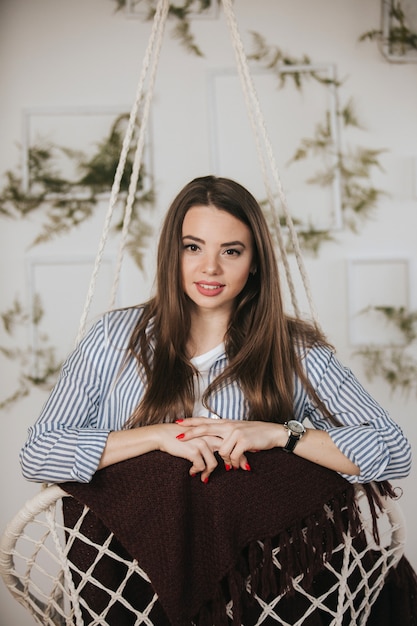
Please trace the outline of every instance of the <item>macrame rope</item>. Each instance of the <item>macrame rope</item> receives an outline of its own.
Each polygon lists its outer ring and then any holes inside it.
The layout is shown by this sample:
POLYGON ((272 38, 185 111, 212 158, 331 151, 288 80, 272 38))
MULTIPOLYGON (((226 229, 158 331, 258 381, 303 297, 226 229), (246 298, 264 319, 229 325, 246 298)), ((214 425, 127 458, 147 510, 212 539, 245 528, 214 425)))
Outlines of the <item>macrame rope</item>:
POLYGON ((235 18, 234 17, 233 10, 229 11, 225 6, 225 13, 228 20, 228 26, 230 31, 235 53, 238 71, 241 82, 249 119, 254 137, 256 148, 268 201, 270 207, 274 230, 284 268, 292 305, 296 315, 298 318, 300 314, 296 292, 290 269, 281 226, 277 213, 267 171, 267 166, 265 157, 262 147, 258 124, 255 116, 254 107, 255 103, 253 99, 254 91, 251 87, 251 82, 249 72, 245 60, 246 58, 235 18))
POLYGON ((291 241, 314 324, 318 325, 318 316, 314 304, 309 280, 301 251, 297 233, 288 206, 285 194, 283 190, 271 144, 268 135, 264 118, 261 109, 254 84, 249 69, 248 61, 246 56, 233 9, 232 0, 222 0, 223 5, 235 53, 248 113, 255 136, 255 141, 267 191, 268 199, 273 210, 274 222, 288 284, 295 313, 299 316, 299 309, 293 281, 289 267, 286 250, 282 243, 282 239, 280 222, 275 213, 275 204, 267 179, 265 161, 260 149, 259 132, 269 161, 273 179, 276 187, 289 232, 291 241))
POLYGON ((136 193, 145 142, 146 130, 148 126, 148 122, 153 95, 157 69, 163 39, 164 29, 168 13, 169 5, 169 1, 164 0, 161 2, 160 13, 158 17, 159 26, 156 33, 156 49, 154 55, 148 89, 146 93, 143 110, 141 118, 138 140, 129 187, 123 224, 122 234, 119 251, 110 303, 110 307, 113 307, 115 302, 127 239, 132 215, 132 211, 136 193))
MULTIPOLYGON (((143 98, 144 87, 147 76, 150 71, 149 85, 144 101, 142 118, 139 127, 139 133, 124 215, 121 238, 110 302, 110 307, 114 306, 129 229, 139 176, 152 97, 165 25, 169 8, 169 0, 159 0, 156 10, 150 37, 143 61, 141 74, 134 103, 131 111, 113 184, 107 213, 83 312, 81 318, 76 342, 77 344, 85 332, 87 318, 91 305, 115 207, 117 202, 122 178, 137 121, 139 108, 143 98)), ((296 316, 300 318, 300 311, 281 226, 268 176, 266 158, 267 157, 282 208, 313 321, 317 325, 318 318, 314 304, 310 285, 303 259, 296 230, 288 207, 261 109, 244 50, 233 9, 232 0, 222 0, 235 54, 248 114, 254 135, 257 153, 261 168, 268 201, 271 209, 275 234, 283 263, 292 304, 296 316), (266 155, 262 153, 262 142, 266 155)))
POLYGON ((56 503, 52 503, 49 507, 45 509, 45 513, 46 521, 48 525, 55 549, 59 559, 61 566, 65 582, 68 586, 68 591, 72 599, 74 615, 76 623, 75 626, 83 626, 84 622, 77 598, 77 594, 71 574, 68 559, 62 548, 62 542, 57 531, 55 512, 56 503))
MULTIPOLYGON (((144 88, 152 57, 155 59, 153 71, 153 78, 156 72, 156 68, 169 6, 169 0, 159 0, 156 10, 151 33, 142 64, 142 69, 136 93, 135 100, 130 113, 128 125, 125 134, 120 157, 112 187, 110 198, 103 229, 83 311, 80 322, 76 343, 78 343, 85 332, 86 324, 94 293, 98 275, 108 236, 114 211, 118 198, 121 182, 137 119, 140 104, 142 100, 144 88), (157 47, 157 54, 154 53, 157 47)), ((143 119, 140 129, 139 139, 142 145, 138 145, 135 158, 134 170, 139 168, 136 161, 141 158, 146 127, 143 119)), ((121 259, 125 245, 123 238, 127 239, 127 230, 124 224, 122 232, 122 239, 117 267, 117 271, 120 273, 121 259)), ((129 197, 135 194, 137 179, 133 190, 133 183, 129 187, 129 197)), ((150 103, 152 96, 152 91, 150 88, 146 101, 150 103)), ((123 220, 129 224, 130 216, 123 220)), ((146 117, 147 122, 149 110, 148 103, 146 117)), ((113 299, 117 285, 112 294, 113 299)), ((118 274, 115 281, 118 285, 118 274)), ((132 175, 138 176, 135 171, 132 175)), ((128 202, 133 204, 133 199, 128 202)), ((131 211, 131 205, 127 212, 131 211)), ((151 85, 153 89, 153 80, 151 85)))

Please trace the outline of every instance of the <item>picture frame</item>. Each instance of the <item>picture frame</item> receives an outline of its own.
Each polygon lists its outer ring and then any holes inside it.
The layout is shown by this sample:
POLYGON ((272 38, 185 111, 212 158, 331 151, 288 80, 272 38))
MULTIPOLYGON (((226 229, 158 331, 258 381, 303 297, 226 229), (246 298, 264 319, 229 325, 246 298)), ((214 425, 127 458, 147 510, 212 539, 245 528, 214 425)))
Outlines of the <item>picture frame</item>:
MULTIPOLYGON (((29 344, 33 359, 32 367, 34 376, 37 376, 41 367, 39 361, 45 341, 53 348, 59 361, 63 360, 74 347, 76 338, 94 263, 94 256, 88 254, 69 253, 44 256, 32 256, 26 259, 26 278, 30 316, 29 331, 29 344), (34 312, 39 307, 42 311, 42 319, 36 323, 34 312)), ((87 328, 109 308, 112 286, 116 269, 116 253, 103 255, 87 322, 87 328)), ((119 282, 116 305, 119 299, 121 283, 119 282)))
MULTIPOLYGON (((310 80, 301 91, 296 89, 278 89, 276 76, 266 70, 254 69, 252 75, 274 154, 277 159, 277 170, 284 174, 283 186, 292 214, 303 227, 312 226, 321 230, 337 231, 343 228, 340 172, 338 168, 337 155, 341 149, 341 136, 337 111, 336 68, 332 63, 284 66, 281 72, 289 77, 297 73, 315 73, 321 76, 321 82, 310 80), (324 164, 319 157, 296 162, 289 166, 289 162, 303 138, 314 134, 314 124, 323 122, 328 113, 334 155, 330 157, 330 166, 334 168, 334 180, 328 188, 310 184, 306 181, 324 164), (315 114, 308 117, 302 114, 306 107, 315 114), (294 123, 288 124, 290 118, 294 123)), ((256 157, 256 147, 251 131, 238 75, 235 69, 223 68, 209 73, 208 78, 210 152, 211 170, 219 175, 229 175, 245 182, 260 202, 265 196, 262 170, 256 157), (237 163, 232 154, 238 144, 245 157, 237 163)))
POLYGON ((403 344, 403 339, 399 330, 387 326, 385 317, 378 312, 378 308, 401 307, 408 309, 412 306, 411 275, 411 259, 407 257, 395 256, 382 257, 360 257, 350 258, 347 262, 348 316, 348 332, 349 344, 356 347, 367 345, 386 346, 403 344))
MULTIPOLYGON (((391 30, 397 26, 392 14, 393 4, 396 0, 381 0, 381 19, 382 41, 382 51, 387 60, 394 63, 417 63, 417 49, 409 46, 405 44, 403 50, 401 50, 401 45, 392 43, 391 30)), ((412 32, 417 34, 417 2, 414 0, 401 0, 401 4, 397 2, 405 16, 409 28, 411 28, 412 32)))
MULTIPOLYGON (((71 155, 83 154, 87 159, 92 156, 99 143, 105 139, 113 125, 120 116, 128 116, 130 107, 121 105, 110 106, 80 106, 36 107, 24 109, 22 115, 22 189, 23 193, 29 193, 32 185, 30 167, 30 150, 36 146, 51 145, 55 148, 54 155, 54 167, 59 175, 63 176, 69 183, 76 181, 76 160, 71 155)), ((149 123, 142 161, 145 165, 145 191, 152 189, 153 183, 153 165, 151 131, 151 125, 149 123)), ((82 197, 91 195, 90 189, 77 188, 75 192, 53 193, 54 197, 82 197)), ((111 181, 109 181, 108 191, 98 195, 102 198, 110 197, 111 181)))

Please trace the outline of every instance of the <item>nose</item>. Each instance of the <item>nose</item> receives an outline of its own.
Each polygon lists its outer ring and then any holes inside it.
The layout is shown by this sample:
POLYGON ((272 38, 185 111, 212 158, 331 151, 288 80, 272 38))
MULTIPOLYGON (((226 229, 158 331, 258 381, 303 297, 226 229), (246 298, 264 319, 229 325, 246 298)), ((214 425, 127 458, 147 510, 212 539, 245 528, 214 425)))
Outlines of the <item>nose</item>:
POLYGON ((211 275, 218 275, 221 271, 218 254, 219 253, 208 253, 204 255, 203 265, 202 270, 204 274, 211 275))

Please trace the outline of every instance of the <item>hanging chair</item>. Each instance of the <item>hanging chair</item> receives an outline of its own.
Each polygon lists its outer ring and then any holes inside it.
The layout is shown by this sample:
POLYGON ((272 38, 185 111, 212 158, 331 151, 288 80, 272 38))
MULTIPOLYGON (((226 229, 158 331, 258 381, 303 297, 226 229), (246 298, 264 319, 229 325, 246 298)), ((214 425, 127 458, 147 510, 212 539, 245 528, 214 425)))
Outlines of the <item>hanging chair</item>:
MULTIPOLYGON (((74 625, 81 626, 85 624, 113 626, 134 625, 169 626, 148 575, 120 544, 114 534, 98 521, 87 506, 81 504, 56 484, 43 489, 27 503, 9 524, 2 538, 0 548, 0 567, 3 578, 14 598, 30 612, 37 623, 50 626, 74 625)), ((301 573, 293 577, 290 597, 292 618, 288 617, 288 592, 277 593, 267 600, 257 593, 253 594, 249 621, 241 622, 247 626, 266 624, 279 624, 283 626, 302 626, 318 611, 327 621, 310 623, 339 626, 343 624, 365 625, 372 609, 390 574, 404 559, 404 521, 396 500, 382 498, 383 507, 378 516, 379 543, 375 542, 374 518, 363 487, 359 486, 354 489, 359 509, 363 539, 359 544, 349 530, 343 533, 342 539, 333 546, 331 558, 325 560, 323 569, 309 586, 302 583, 306 575, 301 573)), ((272 546, 272 563, 279 577, 284 563, 280 556, 283 545, 272 546)), ((234 615, 233 601, 228 601, 226 609, 231 625, 234 615)), ((168 563, 162 561, 160 567, 163 574, 168 563)), ((211 626, 220 626, 222 622, 214 620, 211 626)), ((84 489, 86 485, 76 485, 75 489, 84 489)), ((115 466, 113 476, 121 469, 115 466)), ((333 515, 329 507, 327 517, 333 515)), ((317 538, 313 544, 318 549, 317 538)))
MULTIPOLYGON (((99 518, 87 504, 74 495, 77 487, 47 485, 24 506, 7 527, 0 543, 0 574, 14 598, 30 612, 37 623, 54 626, 75 625, 161 625, 169 623, 149 573, 142 568, 143 564, 120 543, 120 538, 99 518), (88 564, 80 565, 79 554, 88 555, 88 564)), ((244 578, 241 587, 249 590, 253 601, 248 626, 263 624, 279 624, 286 626, 321 624, 328 626, 365 625, 392 572, 404 566, 404 522, 397 502, 386 496, 379 496, 378 512, 360 485, 354 488, 355 509, 359 516, 359 525, 354 533, 349 523, 350 509, 345 505, 343 516, 348 520, 325 550, 321 547, 321 525, 336 524, 332 501, 325 502, 321 514, 314 523, 298 524, 301 538, 297 549, 319 557, 323 549, 322 571, 294 571, 286 585, 271 598, 257 592, 253 574, 244 578), (311 621, 318 610, 325 621, 311 621), (327 583, 318 587, 315 572, 327 583), (292 617, 288 617, 289 596, 292 609, 292 617), (316 542, 308 542, 312 532, 316 542)), ((128 194, 111 305, 114 303, 139 173, 157 66, 169 4, 169 0, 159 0, 120 157, 77 339, 83 335, 100 265, 120 187, 120 183, 140 110, 140 128, 128 194)), ((233 11, 232 0, 222 0, 232 42, 273 220, 273 231, 283 264, 295 314, 299 316, 299 308, 280 225, 280 214, 284 214, 313 320, 317 324, 317 318, 295 228, 288 209, 233 11)), ((295 547, 295 536, 289 539, 287 529, 271 549, 272 559, 270 565, 280 579, 288 575, 283 558, 285 552, 295 547)), ((214 626, 230 623, 240 623, 232 593, 226 604, 227 621, 211 618, 198 622, 214 626)), ((126 468, 125 463, 100 471, 101 476, 109 476, 126 468)), ((265 549, 261 537, 256 538, 260 551, 265 549)), ((234 480, 241 480, 241 472, 232 472, 234 480)), ((144 463, 143 457, 134 462, 144 463)), ((291 456, 297 464, 299 457, 291 456)))

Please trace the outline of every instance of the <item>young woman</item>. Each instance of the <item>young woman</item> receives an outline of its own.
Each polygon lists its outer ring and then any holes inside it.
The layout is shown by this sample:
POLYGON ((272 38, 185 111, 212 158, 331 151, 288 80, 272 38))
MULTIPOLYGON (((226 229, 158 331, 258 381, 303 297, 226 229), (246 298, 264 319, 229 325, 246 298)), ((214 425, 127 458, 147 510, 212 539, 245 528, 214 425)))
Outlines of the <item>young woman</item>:
POLYGON ((229 469, 251 471, 246 452, 280 448, 338 472, 353 483, 405 477, 409 473, 411 460, 410 446, 399 427, 363 388, 351 372, 340 364, 319 329, 284 313, 276 260, 267 224, 256 200, 244 187, 228 179, 209 176, 192 180, 175 198, 166 216, 159 243, 156 295, 145 305, 109 312, 92 328, 64 364, 61 375, 21 453, 22 472, 28 480, 52 482, 70 481, 89 482, 97 470, 156 449, 189 460, 189 473, 206 482, 220 461, 229 469))

